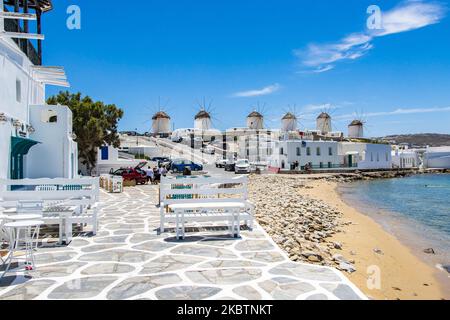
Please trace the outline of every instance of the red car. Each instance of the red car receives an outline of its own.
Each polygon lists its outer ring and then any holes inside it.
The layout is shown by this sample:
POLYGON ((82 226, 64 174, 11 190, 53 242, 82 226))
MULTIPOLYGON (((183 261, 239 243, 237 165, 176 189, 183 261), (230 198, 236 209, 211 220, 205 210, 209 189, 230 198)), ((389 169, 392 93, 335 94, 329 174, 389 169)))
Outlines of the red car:
POLYGON ((139 165, 134 168, 123 168, 119 169, 112 173, 114 175, 123 177, 124 181, 136 181, 136 184, 144 184, 148 183, 148 180, 146 172, 141 169, 148 163, 146 162, 141 162, 139 165))

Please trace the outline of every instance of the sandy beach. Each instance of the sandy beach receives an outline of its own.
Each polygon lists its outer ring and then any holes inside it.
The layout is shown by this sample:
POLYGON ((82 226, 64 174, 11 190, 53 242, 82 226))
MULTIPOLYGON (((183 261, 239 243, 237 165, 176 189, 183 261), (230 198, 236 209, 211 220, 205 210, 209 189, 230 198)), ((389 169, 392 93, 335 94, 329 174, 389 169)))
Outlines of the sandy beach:
POLYGON ((437 276, 438 271, 432 266, 424 262, 412 253, 411 249, 404 245, 395 237, 387 232, 377 223, 372 219, 348 205, 342 200, 336 188, 337 182, 320 180, 307 182, 307 187, 300 191, 309 197, 323 201, 333 207, 337 208, 342 214, 340 219, 344 222, 341 226, 341 231, 334 234, 330 240, 342 243, 342 250, 335 250, 351 260, 357 271, 347 275, 368 297, 375 299, 449 299, 448 290, 438 281, 437 276), (379 288, 368 289, 369 274, 378 268, 381 282, 379 288))

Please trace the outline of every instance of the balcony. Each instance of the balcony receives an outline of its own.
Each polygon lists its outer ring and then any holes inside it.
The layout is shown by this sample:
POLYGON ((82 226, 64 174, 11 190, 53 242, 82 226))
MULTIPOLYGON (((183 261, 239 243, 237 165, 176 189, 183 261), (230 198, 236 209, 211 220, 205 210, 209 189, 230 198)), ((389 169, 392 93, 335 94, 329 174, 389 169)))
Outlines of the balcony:
MULTIPOLYGON (((13 39, 13 41, 17 44, 20 49, 29 59, 34 65, 41 65, 42 62, 40 57, 37 51, 30 40, 26 39, 13 39)), ((6 32, 25 32, 18 25, 17 21, 9 19, 5 19, 4 21, 5 29, 6 32)))

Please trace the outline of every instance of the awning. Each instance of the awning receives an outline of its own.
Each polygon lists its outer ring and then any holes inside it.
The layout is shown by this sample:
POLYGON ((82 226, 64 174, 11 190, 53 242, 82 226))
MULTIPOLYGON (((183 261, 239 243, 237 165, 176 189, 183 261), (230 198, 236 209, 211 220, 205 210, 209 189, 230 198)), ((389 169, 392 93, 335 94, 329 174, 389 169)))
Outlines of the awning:
POLYGON ((346 155, 359 155, 359 152, 353 151, 349 151, 351 152, 346 152, 346 155))
POLYGON ((65 87, 70 87, 65 71, 63 67, 47 66, 32 66, 32 75, 35 80, 40 82, 46 85, 51 85, 65 87))
POLYGON ((37 144, 41 143, 30 139, 19 137, 12 137, 11 140, 11 155, 14 157, 18 155, 25 155, 29 153, 30 148, 37 144))
POLYGON ((11 137, 11 155, 10 178, 13 179, 23 179, 24 175, 24 165, 23 161, 24 155, 28 154, 30 148, 39 143, 39 142, 30 139, 19 137, 11 137))

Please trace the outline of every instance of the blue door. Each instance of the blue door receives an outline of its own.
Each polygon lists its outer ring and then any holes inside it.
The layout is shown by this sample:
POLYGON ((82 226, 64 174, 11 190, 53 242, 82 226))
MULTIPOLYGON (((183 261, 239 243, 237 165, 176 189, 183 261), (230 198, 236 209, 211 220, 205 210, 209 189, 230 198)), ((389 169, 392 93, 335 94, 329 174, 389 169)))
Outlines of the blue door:
POLYGON ((109 156, 108 158, 108 148, 109 147, 105 146, 101 148, 101 160, 108 160, 109 156))

